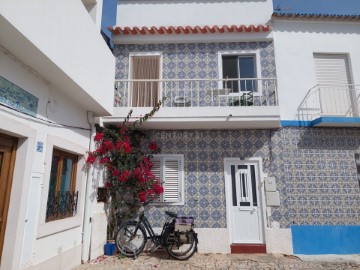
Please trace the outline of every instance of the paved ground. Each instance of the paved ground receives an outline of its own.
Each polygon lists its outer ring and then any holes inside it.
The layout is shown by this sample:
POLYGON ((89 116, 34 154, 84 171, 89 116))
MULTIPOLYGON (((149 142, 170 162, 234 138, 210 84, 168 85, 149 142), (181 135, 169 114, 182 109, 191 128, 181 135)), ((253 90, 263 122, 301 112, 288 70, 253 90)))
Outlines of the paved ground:
POLYGON ((227 269, 262 270, 285 270, 289 269, 294 270, 302 269, 311 270, 325 270, 360 269, 360 264, 353 262, 319 262, 321 261, 311 262, 303 261, 297 257, 293 256, 264 254, 243 254, 239 255, 231 254, 195 254, 192 258, 187 261, 177 261, 172 259, 164 252, 149 253, 142 253, 136 260, 127 258, 120 258, 116 256, 109 257, 105 256, 99 258, 86 264, 79 266, 74 270, 93 269, 101 270, 110 269, 143 270, 150 270, 157 269, 162 270, 169 269, 173 270, 190 269, 198 270, 205 269, 210 269, 223 270, 227 269))

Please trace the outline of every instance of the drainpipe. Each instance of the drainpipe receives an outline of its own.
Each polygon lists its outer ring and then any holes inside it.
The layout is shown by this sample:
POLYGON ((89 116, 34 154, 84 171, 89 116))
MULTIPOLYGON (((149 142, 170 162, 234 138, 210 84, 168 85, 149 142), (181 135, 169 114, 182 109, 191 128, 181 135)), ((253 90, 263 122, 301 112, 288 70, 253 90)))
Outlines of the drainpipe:
MULTIPOLYGON (((92 202, 90 198, 92 191, 92 181, 91 176, 94 170, 93 166, 89 167, 87 175, 86 180, 85 186, 86 185, 85 197, 84 216, 83 220, 82 243, 82 249, 81 262, 84 263, 89 260, 90 248, 90 244, 91 222, 91 206, 92 202)), ((87 111, 87 119, 90 126, 90 134, 89 151, 93 151, 94 147, 93 135, 96 133, 96 129, 95 129, 93 112, 87 111)))

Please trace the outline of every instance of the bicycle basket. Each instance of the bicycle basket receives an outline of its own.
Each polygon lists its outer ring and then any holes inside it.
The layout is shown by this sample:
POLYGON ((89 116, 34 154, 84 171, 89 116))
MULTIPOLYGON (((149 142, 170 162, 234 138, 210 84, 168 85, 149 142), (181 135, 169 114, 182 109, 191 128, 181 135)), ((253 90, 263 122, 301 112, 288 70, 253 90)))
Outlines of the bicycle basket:
POLYGON ((178 217, 176 218, 175 219, 175 231, 184 232, 186 232, 192 230, 194 225, 194 218, 192 217, 178 217))

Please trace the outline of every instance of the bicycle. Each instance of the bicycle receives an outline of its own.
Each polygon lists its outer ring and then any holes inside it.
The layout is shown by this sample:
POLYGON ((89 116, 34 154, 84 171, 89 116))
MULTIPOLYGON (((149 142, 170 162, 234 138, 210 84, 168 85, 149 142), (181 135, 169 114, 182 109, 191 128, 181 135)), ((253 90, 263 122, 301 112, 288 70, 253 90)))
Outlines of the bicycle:
MULTIPOLYGON (((147 241, 150 239, 157 249, 163 246, 172 258, 179 260, 186 260, 193 256, 197 249, 198 241, 197 234, 194 230, 194 218, 190 217, 178 217, 177 214, 169 211, 165 211, 168 217, 163 227, 160 235, 156 234, 145 215, 145 211, 144 207, 140 207, 138 219, 126 221, 125 223, 121 224, 116 234, 115 243, 119 252, 127 257, 131 257, 136 258, 144 249, 147 241)), ((145 207, 148 204, 144 204, 145 207)))

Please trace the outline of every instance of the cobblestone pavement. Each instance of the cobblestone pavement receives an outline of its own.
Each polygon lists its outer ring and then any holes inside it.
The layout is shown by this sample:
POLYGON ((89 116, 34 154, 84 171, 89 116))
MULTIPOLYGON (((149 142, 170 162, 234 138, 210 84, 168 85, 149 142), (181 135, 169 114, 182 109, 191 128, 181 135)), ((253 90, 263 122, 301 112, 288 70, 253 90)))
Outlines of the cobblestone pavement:
POLYGON ((169 269, 173 270, 190 269, 208 269, 225 270, 230 269, 259 270, 285 270, 289 269, 294 270, 302 269, 313 270, 323 270, 360 269, 360 265, 353 262, 343 262, 339 263, 331 262, 306 262, 301 260, 295 256, 264 254, 197 254, 187 261, 177 261, 172 259, 164 252, 158 252, 154 253, 142 253, 136 260, 127 258, 121 258, 114 256, 110 257, 102 256, 95 260, 77 267, 73 270, 94 269, 100 270, 111 269, 142 270, 149 270, 158 269, 162 270, 169 269))

